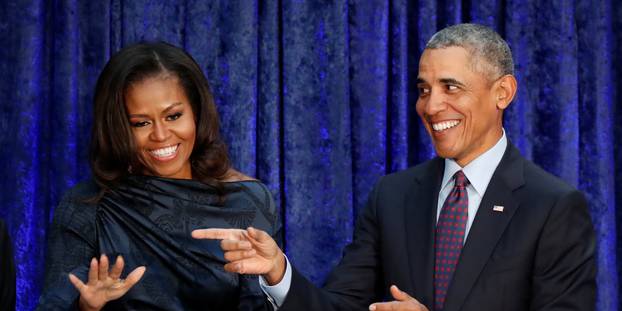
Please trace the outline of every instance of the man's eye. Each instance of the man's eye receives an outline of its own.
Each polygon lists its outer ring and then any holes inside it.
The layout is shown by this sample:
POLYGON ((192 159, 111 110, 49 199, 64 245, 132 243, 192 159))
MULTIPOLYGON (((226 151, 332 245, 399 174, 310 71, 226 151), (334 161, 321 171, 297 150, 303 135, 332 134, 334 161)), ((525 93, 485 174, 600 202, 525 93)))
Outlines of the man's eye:
POLYGON ((423 87, 419 87, 418 90, 419 90, 419 94, 420 96, 425 95, 430 93, 430 89, 428 88, 423 87))
POLYGON ((147 121, 140 121, 136 122, 132 122, 131 125, 133 127, 143 127, 149 124, 149 122, 147 121))
POLYGON ((176 120, 182 116, 182 113, 178 112, 168 116, 167 119, 168 121, 172 121, 176 120))
POLYGON ((454 85, 448 85, 446 86, 448 91, 453 91, 458 90, 458 87, 454 85))

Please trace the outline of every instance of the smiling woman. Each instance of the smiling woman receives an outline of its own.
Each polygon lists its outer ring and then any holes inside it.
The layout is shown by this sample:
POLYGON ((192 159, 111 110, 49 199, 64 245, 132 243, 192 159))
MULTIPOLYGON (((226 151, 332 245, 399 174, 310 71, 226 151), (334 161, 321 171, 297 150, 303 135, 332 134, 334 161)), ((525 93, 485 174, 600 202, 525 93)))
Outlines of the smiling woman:
POLYGON ((214 187, 223 193, 222 180, 237 174, 231 169, 225 146, 220 138, 218 115, 208 83, 198 64, 185 51, 164 43, 131 45, 113 56, 101 74, 96 87, 91 162, 96 181, 103 191, 113 187, 127 172, 190 179, 190 175, 180 177, 171 172, 177 165, 187 173, 193 173, 192 178, 214 187), (154 165, 167 156, 155 157, 156 153, 164 156, 168 151, 161 148, 171 147, 183 141, 189 143, 181 146, 184 150, 174 151, 175 160, 162 165, 154 165), (181 128, 179 124, 184 124, 184 135, 194 133, 186 139, 176 138, 181 128), (161 175, 159 169, 165 169, 161 175))
POLYGON ((207 80, 196 62, 183 50, 165 43, 142 43, 125 48, 111 58, 99 78, 96 88, 90 161, 95 180, 81 183, 66 194, 56 211, 50 235, 44 292, 40 300, 39 310, 76 308, 82 310, 118 309, 125 310, 163 309, 168 310, 260 310, 269 308, 256 277, 243 277, 223 271, 224 256, 217 244, 192 239, 190 233, 197 228, 221 227, 245 229, 250 225, 268 231, 274 238, 278 238, 279 225, 272 197, 263 184, 231 168, 224 143, 220 140, 218 115, 207 80))
POLYGON ((192 175, 191 171, 190 156, 192 152, 196 135, 195 119, 191 106, 177 77, 164 74, 130 86, 125 95, 125 101, 136 144, 141 161, 145 168, 150 174, 167 177, 185 179, 191 179, 192 175))

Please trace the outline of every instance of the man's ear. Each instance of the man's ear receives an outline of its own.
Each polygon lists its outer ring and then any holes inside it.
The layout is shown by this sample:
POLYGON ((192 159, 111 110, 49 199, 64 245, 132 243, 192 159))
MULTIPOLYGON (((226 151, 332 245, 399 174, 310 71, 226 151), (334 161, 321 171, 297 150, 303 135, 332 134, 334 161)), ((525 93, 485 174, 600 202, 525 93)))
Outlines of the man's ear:
POLYGON ((496 105, 498 109, 503 110, 507 108, 512 101, 516 93, 517 89, 517 83, 516 78, 512 75, 508 74, 503 76, 497 80, 494 86, 494 94, 496 97, 496 105))

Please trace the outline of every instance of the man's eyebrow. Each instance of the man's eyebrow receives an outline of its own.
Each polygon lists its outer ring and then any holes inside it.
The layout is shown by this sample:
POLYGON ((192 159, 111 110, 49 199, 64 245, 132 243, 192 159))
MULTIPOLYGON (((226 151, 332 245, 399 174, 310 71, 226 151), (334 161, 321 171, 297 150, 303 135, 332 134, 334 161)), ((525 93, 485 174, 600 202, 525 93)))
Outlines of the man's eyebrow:
POLYGON ((447 84, 460 86, 464 87, 465 85, 465 84, 453 78, 443 78, 439 79, 439 81, 444 84, 447 84))
POLYGON ((427 83, 428 82, 423 79, 419 77, 418 77, 416 81, 417 84, 423 83, 427 83))

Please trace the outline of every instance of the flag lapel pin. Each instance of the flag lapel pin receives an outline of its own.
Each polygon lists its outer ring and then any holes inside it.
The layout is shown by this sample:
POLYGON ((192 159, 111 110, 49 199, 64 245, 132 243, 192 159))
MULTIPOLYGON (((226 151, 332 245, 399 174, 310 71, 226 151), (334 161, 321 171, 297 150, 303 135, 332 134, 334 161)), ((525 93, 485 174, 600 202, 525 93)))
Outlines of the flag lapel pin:
POLYGON ((503 212, 504 210, 504 206, 494 205, 493 207, 493 211, 498 212, 503 212))

